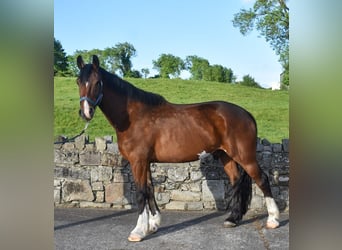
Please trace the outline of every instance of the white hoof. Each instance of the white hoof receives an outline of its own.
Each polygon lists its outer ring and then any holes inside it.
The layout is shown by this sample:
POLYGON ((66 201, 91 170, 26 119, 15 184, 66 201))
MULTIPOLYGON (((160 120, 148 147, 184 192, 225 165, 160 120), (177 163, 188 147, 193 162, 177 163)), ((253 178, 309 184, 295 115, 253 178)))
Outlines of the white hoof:
POLYGON ((266 227, 266 228, 273 229, 279 227, 279 210, 276 203, 273 198, 267 197, 266 198, 266 203, 269 216, 267 220, 266 227))
POLYGON ((143 237, 140 236, 136 234, 130 234, 130 236, 128 238, 129 241, 132 242, 138 242, 142 241, 143 237))
POLYGON ((227 220, 225 222, 224 220, 223 226, 226 228, 230 228, 235 227, 238 225, 235 223, 227 220))
POLYGON ((138 242, 142 241, 145 237, 156 232, 157 232, 158 229, 161 221, 161 217, 159 212, 157 211, 155 215, 152 215, 152 214, 148 206, 149 205, 146 205, 142 213, 139 215, 136 227, 134 229, 130 234, 128 238, 129 241, 134 242, 138 242))
POLYGON ((274 229, 278 227, 279 227, 279 221, 275 219, 268 219, 266 224, 266 228, 270 229, 274 229))

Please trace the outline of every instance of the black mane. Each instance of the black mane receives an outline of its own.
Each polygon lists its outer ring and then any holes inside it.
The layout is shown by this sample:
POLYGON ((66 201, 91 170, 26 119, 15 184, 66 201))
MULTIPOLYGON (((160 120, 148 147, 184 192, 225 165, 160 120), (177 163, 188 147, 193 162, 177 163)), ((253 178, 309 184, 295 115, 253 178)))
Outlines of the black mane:
POLYGON ((166 103, 166 99, 162 96, 151 92, 145 91, 136 87, 130 83, 122 79, 114 74, 112 74, 101 68, 100 69, 100 70, 103 80, 107 82, 109 87, 114 91, 122 95, 124 95, 132 99, 143 103, 149 105, 157 106, 166 103))

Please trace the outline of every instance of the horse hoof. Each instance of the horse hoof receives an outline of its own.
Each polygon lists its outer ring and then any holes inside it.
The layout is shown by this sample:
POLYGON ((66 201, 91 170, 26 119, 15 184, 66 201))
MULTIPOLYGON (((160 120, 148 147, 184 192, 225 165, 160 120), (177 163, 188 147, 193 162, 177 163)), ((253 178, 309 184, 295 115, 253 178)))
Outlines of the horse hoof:
POLYGON ((132 242, 138 242, 142 241, 143 238, 137 235, 130 235, 128 238, 129 241, 132 242))
POLYGON ((267 229, 274 229, 278 227, 279 227, 279 222, 274 220, 270 221, 267 221, 266 226, 267 229))
POLYGON ((235 223, 227 220, 223 222, 225 223, 222 225, 226 228, 230 228, 235 227, 238 225, 235 223))

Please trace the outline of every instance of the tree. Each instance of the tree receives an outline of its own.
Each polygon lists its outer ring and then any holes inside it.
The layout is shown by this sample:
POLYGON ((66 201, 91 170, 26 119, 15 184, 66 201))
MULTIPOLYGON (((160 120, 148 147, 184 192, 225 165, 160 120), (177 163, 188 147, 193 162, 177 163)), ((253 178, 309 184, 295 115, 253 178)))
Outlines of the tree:
POLYGON ((170 74, 171 75, 175 77, 179 77, 181 71, 185 69, 185 64, 183 60, 179 57, 175 56, 171 54, 161 54, 157 60, 156 61, 152 60, 153 66, 159 73, 162 78, 170 78, 170 74))
MULTIPOLYGON (((284 70, 283 74, 288 76, 289 69, 289 9, 286 4, 287 0, 256 0, 253 7, 247 10, 243 9, 238 13, 234 15, 233 26, 238 28, 243 35, 246 35, 255 28, 259 31, 261 35, 265 37, 266 41, 270 43, 271 47, 279 57, 279 60, 284 70)), ((288 85, 290 84, 287 76, 283 80, 283 84, 288 85)))
POLYGON ((233 83, 235 81, 235 77, 233 73, 233 70, 229 68, 224 67, 223 69, 224 81, 224 82, 229 83, 233 83))
POLYGON ((223 65, 216 65, 218 64, 210 66, 211 70, 211 81, 214 81, 226 83, 232 83, 233 77, 233 72, 232 70, 222 66, 223 65))
POLYGON ((84 58, 85 63, 91 63, 92 61, 92 57, 93 55, 97 55, 99 59, 101 67, 108 71, 109 71, 109 67, 105 57, 103 55, 103 50, 97 49, 94 49, 90 50, 76 50, 73 55, 69 56, 68 57, 69 69, 72 75, 73 76, 77 76, 79 73, 79 69, 76 63, 76 60, 79 55, 82 55, 83 60, 84 58))
POLYGON ((209 61, 203 58, 194 55, 192 56, 187 56, 185 61, 185 65, 186 69, 190 71, 191 75, 191 79, 196 80, 203 80, 204 78, 205 72, 207 72, 209 67, 210 67, 209 61))
POLYGON ((217 65, 212 65, 211 68, 211 73, 212 81, 223 82, 224 82, 225 78, 224 80, 223 66, 221 65, 219 65, 215 64, 217 65))
POLYGON ((240 84, 244 86, 253 87, 261 88, 261 86, 256 82, 254 78, 249 75, 245 75, 244 77, 243 75, 243 80, 238 84, 240 84))
POLYGON ((67 59, 69 64, 69 68, 71 76, 75 77, 77 76, 79 72, 79 67, 78 69, 76 61, 77 55, 74 54, 67 57, 67 59))
POLYGON ((73 76, 78 76, 79 70, 76 64, 76 59, 78 55, 82 55, 84 61, 90 63, 92 59, 92 55, 97 55, 99 59, 101 67, 110 72, 115 73, 119 70, 123 77, 128 77, 141 78, 141 74, 139 71, 132 69, 131 57, 136 56, 136 51, 132 44, 127 43, 119 43, 114 47, 109 47, 102 50, 98 49, 86 50, 77 50, 73 55, 68 57, 69 64, 70 66, 70 70, 73 76))
POLYGON ((66 72, 67 74, 68 66, 68 60, 63 48, 61 42, 57 40, 54 37, 54 75, 60 74, 58 75, 64 75, 66 72))
POLYGON ((135 56, 136 56, 136 51, 133 45, 127 42, 123 43, 119 43, 115 45, 115 47, 105 49, 103 55, 106 59, 106 63, 110 65, 110 70, 113 74, 116 70, 120 70, 123 76, 123 77, 130 76, 132 69, 132 65, 131 58, 135 56))
POLYGON ((143 68, 142 67, 141 72, 145 79, 148 77, 146 76, 150 74, 150 72, 148 68, 143 68))
POLYGON ((126 77, 138 78, 142 78, 142 77, 141 73, 137 70, 134 70, 134 69, 130 71, 126 74, 126 77))
POLYGON ((185 62, 186 69, 190 71, 191 75, 191 79, 196 80, 217 81, 219 82, 232 83, 235 78, 234 77, 233 72, 231 69, 224 67, 220 65, 210 65, 208 60, 194 55, 192 56, 187 56, 185 62))

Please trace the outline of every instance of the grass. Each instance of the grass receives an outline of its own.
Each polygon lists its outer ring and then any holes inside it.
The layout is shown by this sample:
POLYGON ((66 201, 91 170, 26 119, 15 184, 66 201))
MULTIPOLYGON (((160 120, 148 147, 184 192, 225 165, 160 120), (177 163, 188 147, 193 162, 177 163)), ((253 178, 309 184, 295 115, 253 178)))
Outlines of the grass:
MULTIPOLYGON (((168 101, 176 103, 192 103, 216 100, 221 100, 234 103, 243 107, 253 114, 258 124, 258 137, 267 139, 272 142, 281 142, 281 139, 289 138, 289 95, 288 91, 276 91, 253 88, 237 85, 202 81, 198 81, 175 79, 138 79, 132 78, 127 80, 142 89, 163 95, 168 101)), ((78 114, 79 106, 79 97, 78 88, 75 78, 54 77, 54 137, 61 135, 71 137, 79 133, 83 128, 85 124, 78 114)), ((110 125, 100 110, 98 109, 93 119, 89 125, 87 133, 92 141, 96 136, 115 135, 115 131, 110 125)))

